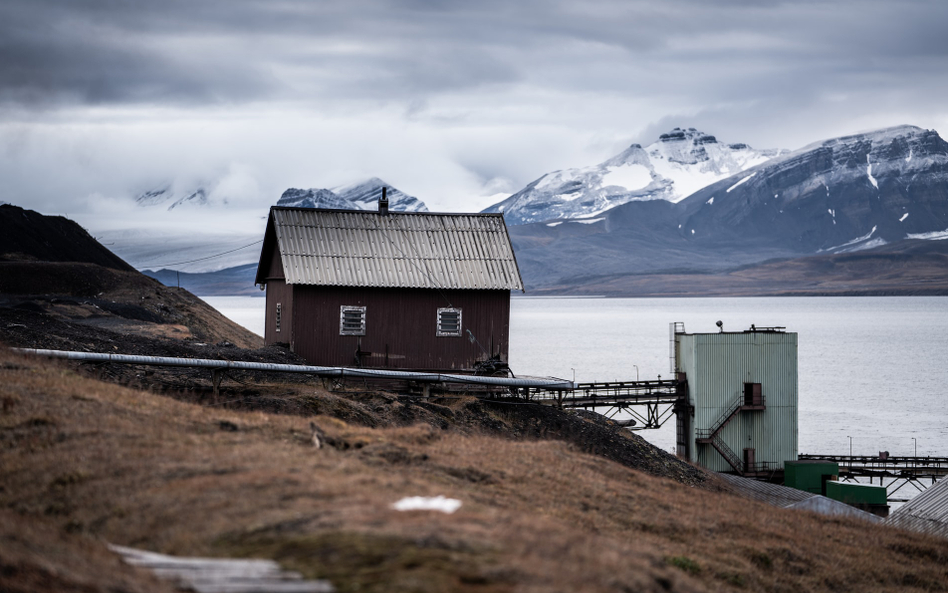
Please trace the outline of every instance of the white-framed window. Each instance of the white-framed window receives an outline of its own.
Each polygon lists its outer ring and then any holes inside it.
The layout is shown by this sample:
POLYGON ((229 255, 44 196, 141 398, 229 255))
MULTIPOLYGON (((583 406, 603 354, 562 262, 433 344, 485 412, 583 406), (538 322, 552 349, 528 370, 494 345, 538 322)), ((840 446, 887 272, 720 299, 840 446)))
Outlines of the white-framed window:
POLYGON ((366 321, 366 307, 362 306, 350 306, 342 305, 340 308, 340 335, 350 335, 361 336, 365 335, 366 321))
POLYGON ((458 308, 439 308, 437 311, 437 331, 436 335, 439 337, 457 337, 461 336, 462 322, 462 311, 458 308))
POLYGON ((281 329, 282 305, 283 303, 276 303, 275 314, 275 331, 280 333, 281 329))

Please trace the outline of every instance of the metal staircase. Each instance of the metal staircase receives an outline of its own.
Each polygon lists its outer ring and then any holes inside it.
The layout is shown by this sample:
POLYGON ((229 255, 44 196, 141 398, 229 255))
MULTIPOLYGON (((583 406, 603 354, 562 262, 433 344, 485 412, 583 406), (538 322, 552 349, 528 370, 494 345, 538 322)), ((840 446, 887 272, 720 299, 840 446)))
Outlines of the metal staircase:
POLYGON ((738 474, 742 476, 746 474, 743 461, 740 458, 724 441, 718 434, 714 434, 712 437, 705 440, 698 440, 699 443, 709 443, 727 462, 738 474))
POLYGON ((747 392, 738 393, 737 397, 730 403, 724 412, 710 429, 696 429, 696 444, 710 444, 739 475, 743 475, 756 468, 745 468, 742 460, 725 442, 719 435, 720 431, 737 415, 743 411, 761 411, 766 409, 764 395, 756 394, 749 398, 747 392))

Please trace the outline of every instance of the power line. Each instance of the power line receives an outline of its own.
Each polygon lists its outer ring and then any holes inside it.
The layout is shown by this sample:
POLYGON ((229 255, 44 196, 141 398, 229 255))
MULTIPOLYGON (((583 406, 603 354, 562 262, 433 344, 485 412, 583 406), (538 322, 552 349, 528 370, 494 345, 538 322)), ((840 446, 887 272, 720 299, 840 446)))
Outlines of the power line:
POLYGON ((263 242, 263 239, 251 243, 228 251, 196 259, 186 261, 162 264, 151 264, 155 267, 166 267, 170 266, 181 265, 203 261, 211 259, 232 253, 263 242))

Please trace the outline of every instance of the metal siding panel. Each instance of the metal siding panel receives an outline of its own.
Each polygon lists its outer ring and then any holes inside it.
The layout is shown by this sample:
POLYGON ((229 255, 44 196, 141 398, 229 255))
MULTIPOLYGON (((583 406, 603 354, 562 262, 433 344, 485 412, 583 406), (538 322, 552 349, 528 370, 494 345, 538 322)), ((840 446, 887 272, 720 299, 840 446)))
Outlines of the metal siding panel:
POLYGON ((936 483, 932 485, 896 510, 887 519, 885 523, 901 528, 948 538, 948 479, 943 478, 936 483))
MULTIPOLYGON (((687 374, 695 408, 694 429, 711 429, 735 399, 742 397, 743 382, 761 383, 766 401, 766 411, 743 411, 718 433, 738 456, 742 456, 744 447, 754 447, 757 461, 781 465, 783 461, 797 459, 797 336, 793 333, 748 332, 744 333, 697 334, 678 336, 681 365, 687 374)), ((699 445, 697 459, 699 463, 714 471, 730 471, 730 465, 709 445, 699 445)))

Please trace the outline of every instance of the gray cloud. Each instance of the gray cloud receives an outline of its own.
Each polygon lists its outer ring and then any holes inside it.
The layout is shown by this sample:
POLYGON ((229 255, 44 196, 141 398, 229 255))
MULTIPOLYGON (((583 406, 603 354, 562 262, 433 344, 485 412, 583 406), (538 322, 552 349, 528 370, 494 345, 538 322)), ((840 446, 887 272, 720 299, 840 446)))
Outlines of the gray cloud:
POLYGON ((228 187, 245 180, 262 197, 242 199, 247 208, 269 205, 286 186, 329 186, 376 174, 443 209, 466 207, 501 188, 517 189, 550 170, 599 162, 632 141, 648 143, 673 126, 695 126, 728 142, 747 142, 756 146, 793 148, 830 136, 901 123, 948 127, 948 69, 947 3, 940 0, 877 1, 641 0, 486 0, 476 3, 418 0, 350 0, 344 3, 298 0, 164 0, 160 2, 117 2, 110 0, 6 0, 0 4, 0 149, 7 158, 0 165, 5 183, 0 199, 69 209, 90 195, 118 196, 167 179, 214 178, 221 171, 241 170, 228 187))
POLYGON ((948 4, 936 1, 897 2, 697 2, 480 2, 475 5, 446 2, 359 0, 343 3, 303 1, 223 0, 146 2, 7 0, 0 9, 0 93, 6 101, 103 104, 144 103, 216 104, 264 100, 409 102, 425 97, 489 88, 493 93, 521 84, 561 92, 633 93, 658 100, 673 94, 680 103, 695 105, 790 94, 799 96, 835 86, 856 91, 881 84, 908 84, 921 75, 918 71, 943 62, 948 48, 942 25, 948 21, 948 4))

